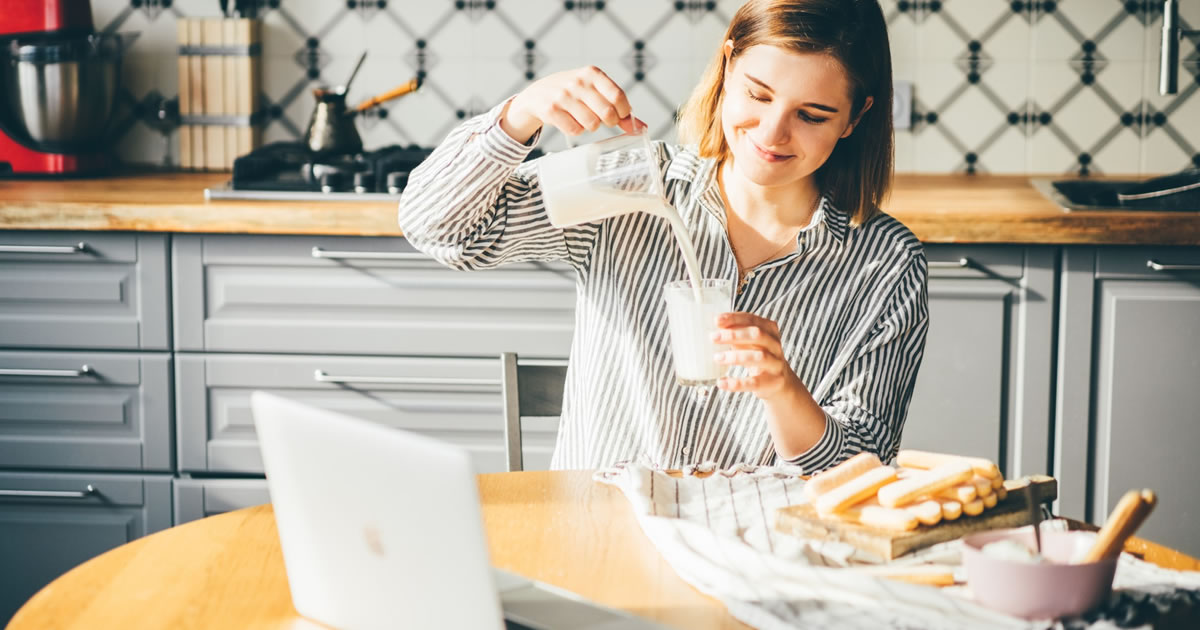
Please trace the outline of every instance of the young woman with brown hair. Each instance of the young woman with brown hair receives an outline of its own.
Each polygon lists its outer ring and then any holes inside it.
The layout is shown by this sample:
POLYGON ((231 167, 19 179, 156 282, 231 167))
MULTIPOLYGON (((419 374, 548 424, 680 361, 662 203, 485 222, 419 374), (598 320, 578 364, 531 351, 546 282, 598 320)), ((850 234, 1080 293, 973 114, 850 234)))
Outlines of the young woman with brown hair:
POLYGON ((877 0, 750 0, 736 12, 707 72, 680 113, 681 144, 655 143, 667 197, 686 223, 706 278, 729 278, 737 287, 732 312, 719 316, 717 341, 733 347, 718 359, 734 368, 707 397, 676 385, 666 327, 662 285, 686 277, 682 257, 663 218, 637 212, 564 229, 548 224, 535 167, 523 161, 547 124, 572 136, 607 124, 629 131, 638 124, 622 89, 598 68, 590 67, 548 75, 490 111, 459 126, 411 176, 401 202, 400 224, 413 244, 446 265, 474 270, 517 261, 565 261, 577 270, 577 323, 553 468, 594 468, 647 457, 653 465, 673 468, 699 462, 766 464, 788 460, 814 473, 866 449, 889 461, 897 450, 927 331, 926 261, 919 241, 902 225, 879 210, 892 177, 891 70, 886 26, 877 0))

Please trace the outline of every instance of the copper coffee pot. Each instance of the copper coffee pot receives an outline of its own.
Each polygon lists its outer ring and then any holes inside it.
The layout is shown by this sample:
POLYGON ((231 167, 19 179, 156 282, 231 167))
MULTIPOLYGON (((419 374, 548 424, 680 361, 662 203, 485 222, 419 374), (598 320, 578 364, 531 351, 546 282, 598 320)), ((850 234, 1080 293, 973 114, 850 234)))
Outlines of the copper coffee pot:
POLYGON ((357 114, 384 102, 400 97, 418 89, 421 84, 421 79, 416 77, 405 83, 384 93, 369 99, 351 108, 346 106, 346 94, 351 83, 365 57, 365 52, 360 58, 350 78, 345 85, 332 88, 323 87, 312 90, 317 103, 310 119, 306 135, 306 145, 316 154, 324 155, 357 153, 362 151, 364 145, 356 128, 354 119, 357 114))

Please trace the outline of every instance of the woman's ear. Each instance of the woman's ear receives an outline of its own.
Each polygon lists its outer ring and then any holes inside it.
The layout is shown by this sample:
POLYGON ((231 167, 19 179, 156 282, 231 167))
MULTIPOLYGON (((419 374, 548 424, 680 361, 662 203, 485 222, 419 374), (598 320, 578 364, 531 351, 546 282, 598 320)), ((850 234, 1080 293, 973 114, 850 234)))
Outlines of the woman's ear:
POLYGON ((724 79, 727 79, 731 70, 730 65, 734 48, 733 40, 730 39, 725 41, 722 47, 724 58, 724 62, 723 66, 724 72, 724 79))
POLYGON ((853 131, 857 126, 864 116, 871 108, 874 102, 873 97, 868 96, 865 100, 863 107, 856 118, 848 125, 846 129, 840 137, 843 138, 850 136, 853 131))

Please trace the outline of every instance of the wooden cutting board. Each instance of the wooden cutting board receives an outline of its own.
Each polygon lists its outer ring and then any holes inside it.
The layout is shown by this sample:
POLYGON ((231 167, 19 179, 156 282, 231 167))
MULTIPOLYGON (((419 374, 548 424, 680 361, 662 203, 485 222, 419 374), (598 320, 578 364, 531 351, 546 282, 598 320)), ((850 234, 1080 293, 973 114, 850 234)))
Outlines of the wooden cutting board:
POLYGON ((903 532, 891 531, 839 520, 820 518, 811 504, 794 505, 778 510, 775 526, 778 531, 802 537, 841 541, 890 561, 909 552, 979 531, 1022 526, 1031 523, 1029 502, 1043 503, 1057 499, 1057 480, 1044 474, 1004 481, 1008 494, 1004 501, 976 516, 963 515, 953 521, 944 521, 932 526, 920 525, 915 529, 903 532))

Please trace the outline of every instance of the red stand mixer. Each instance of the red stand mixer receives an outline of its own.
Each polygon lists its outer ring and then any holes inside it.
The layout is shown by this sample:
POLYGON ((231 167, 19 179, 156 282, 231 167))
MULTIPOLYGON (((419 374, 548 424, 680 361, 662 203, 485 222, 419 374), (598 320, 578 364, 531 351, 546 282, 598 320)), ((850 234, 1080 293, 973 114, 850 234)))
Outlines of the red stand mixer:
POLYGON ((83 174, 103 170, 110 162, 106 140, 115 105, 119 76, 120 57, 134 36, 96 34, 89 0, 2 0, 4 10, 0 11, 0 176, 60 175, 83 174))

